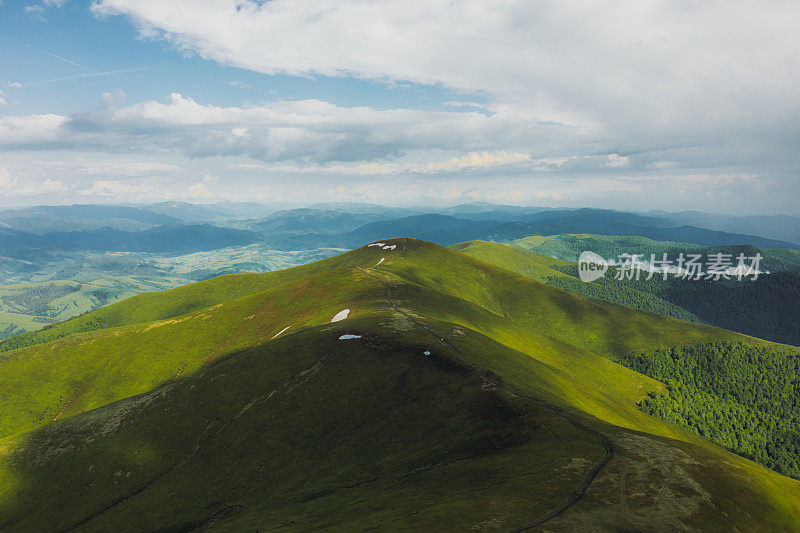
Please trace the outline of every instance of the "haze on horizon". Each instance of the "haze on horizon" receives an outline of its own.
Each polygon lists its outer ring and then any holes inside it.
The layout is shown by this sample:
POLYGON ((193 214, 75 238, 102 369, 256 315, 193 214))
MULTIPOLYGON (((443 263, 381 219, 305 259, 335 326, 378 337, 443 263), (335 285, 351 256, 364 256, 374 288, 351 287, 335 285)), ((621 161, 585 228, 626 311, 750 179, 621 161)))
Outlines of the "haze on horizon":
POLYGON ((439 205, 481 201, 521 205, 612 208, 629 211, 686 210, 740 214, 799 214, 800 180, 800 35, 796 30, 800 5, 788 2, 614 2, 600 5, 586 2, 374 1, 209 0, 205 2, 138 0, 6 0, 0 8, 0 204, 5 207, 41 204, 255 201, 306 204, 321 202, 363 202, 394 205, 439 205))

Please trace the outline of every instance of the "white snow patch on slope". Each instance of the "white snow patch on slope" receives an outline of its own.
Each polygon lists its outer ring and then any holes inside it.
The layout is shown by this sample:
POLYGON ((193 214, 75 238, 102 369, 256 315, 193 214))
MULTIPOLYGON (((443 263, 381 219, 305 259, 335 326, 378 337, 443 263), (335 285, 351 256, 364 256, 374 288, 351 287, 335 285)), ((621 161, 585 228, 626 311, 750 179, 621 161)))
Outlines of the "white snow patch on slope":
POLYGON ((393 250, 395 249, 397 245, 386 245, 382 247, 384 248, 382 249, 387 250, 393 250))
POLYGON ((331 323, 343 320, 347 318, 349 314, 350 310, 351 309, 344 309, 336 314, 331 320, 331 323))
POLYGON ((431 355, 431 352, 426 350, 427 351, 423 351, 423 355, 427 355, 425 356, 431 355))
POLYGON ((378 266, 385 260, 385 257, 381 258, 379 262, 375 265, 378 266))
POLYGON ((377 243, 373 243, 366 246, 369 247, 376 246, 381 247, 382 247, 386 244, 382 242, 375 242, 377 243))
POLYGON ((274 335, 270 340, 274 339, 286 331, 291 327, 291 325, 286 327, 274 335))
POLYGON ((344 334, 339 337, 339 341, 340 340, 359 339, 363 337, 361 335, 349 334, 344 334))

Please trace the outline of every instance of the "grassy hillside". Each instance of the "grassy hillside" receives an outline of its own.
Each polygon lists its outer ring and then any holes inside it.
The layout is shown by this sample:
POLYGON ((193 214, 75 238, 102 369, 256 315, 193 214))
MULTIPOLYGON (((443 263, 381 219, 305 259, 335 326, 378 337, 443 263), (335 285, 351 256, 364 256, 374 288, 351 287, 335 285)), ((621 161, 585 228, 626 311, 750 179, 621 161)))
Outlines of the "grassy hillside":
POLYGON ((661 241, 639 236, 595 235, 597 234, 563 234, 545 237, 531 236, 509 241, 510 245, 537 253, 570 261, 577 261, 582 251, 592 251, 607 259, 615 259, 621 254, 639 254, 648 259, 652 253, 657 258, 661 258, 664 253, 673 260, 681 253, 687 254, 692 253, 706 255, 714 253, 727 253, 735 257, 741 252, 750 257, 759 252, 762 256, 761 268, 768 271, 789 270, 800 270, 800 250, 784 248, 760 248, 750 245, 736 245, 706 246, 688 243, 661 241))
POLYGON ((613 362, 609 357, 656 349, 724 341, 760 346, 769 344, 725 331, 579 297, 465 254, 420 241, 396 239, 382 247, 368 246, 312 264, 268 274, 227 276, 165 292, 138 296, 27 337, 26 346, 0 355, 0 529, 38 530, 43 527, 92 531, 208 528, 221 530, 284 529, 514 529, 547 516, 553 529, 621 528, 786 529, 800 528, 800 484, 718 447, 695 434, 642 412, 636 402, 666 389, 662 383, 613 362), (347 308, 347 318, 330 323, 347 308))
MULTIPOLYGON (((756 281, 717 280, 684 280, 671 277, 665 281, 657 275, 650 279, 616 280, 614 266, 602 278, 587 284, 578 278, 577 263, 552 258, 515 247, 480 241, 472 241, 451 247, 461 252, 550 285, 585 297, 658 313, 682 320, 705 323, 778 342, 800 345, 800 322, 785 319, 797 313, 800 299, 800 271, 782 271, 760 276, 756 281)), ((640 253, 642 249, 628 247, 631 253, 640 253)), ((600 252, 610 253, 608 249, 594 248, 600 252)), ((547 242, 538 237, 532 242, 547 242)), ((567 236, 582 239, 582 236, 567 236)))
MULTIPOLYGON (((133 254, 108 258, 89 257, 83 258, 91 264, 80 268, 53 269, 73 276, 71 280, 52 280, 49 275, 42 273, 46 281, 0 286, 0 340, 17 334, 16 338, 6 343, 0 342, 0 351, 23 346, 35 339, 55 339, 65 334, 122 324, 127 320, 125 311, 122 318, 112 318, 119 308, 97 313, 86 321, 82 317, 64 324, 60 322, 134 295, 173 288, 227 273, 239 273, 244 271, 265 272, 282 269, 328 257, 338 252, 329 248, 302 252, 283 252, 267 249, 260 245, 246 246, 170 257, 133 254), (59 322, 54 330, 41 332, 34 335, 21 335, 59 322), (109 270, 113 272, 140 272, 128 275, 106 275, 109 270), (65 290, 76 287, 80 290, 65 290)), ((150 304, 151 300, 145 297, 127 306, 146 317, 155 316, 168 317, 169 314, 150 314, 162 304, 150 304)), ((182 299, 186 293, 178 292, 176 298, 182 299)), ((205 299, 194 304, 203 307, 205 299)), ((229 298, 223 289, 222 300, 229 298)))
POLYGON ((166 278, 153 278, 133 276, 100 278, 90 282, 80 282, 65 280, 60 280, 37 283, 6 285, 0 286, 0 339, 41 328, 50 324, 54 324, 143 292, 160 291, 190 282, 190 280, 176 277, 166 278))
MULTIPOLYGON (((577 263, 554 258, 516 247, 481 241, 471 241, 450 247, 458 251, 560 289, 593 299, 666 315, 677 319, 695 322, 702 322, 695 314, 656 295, 634 287, 628 282, 615 282, 611 279, 602 279, 592 283, 585 283, 577 278, 577 263)), ((529 239, 545 240, 545 237, 530 237, 529 239)))

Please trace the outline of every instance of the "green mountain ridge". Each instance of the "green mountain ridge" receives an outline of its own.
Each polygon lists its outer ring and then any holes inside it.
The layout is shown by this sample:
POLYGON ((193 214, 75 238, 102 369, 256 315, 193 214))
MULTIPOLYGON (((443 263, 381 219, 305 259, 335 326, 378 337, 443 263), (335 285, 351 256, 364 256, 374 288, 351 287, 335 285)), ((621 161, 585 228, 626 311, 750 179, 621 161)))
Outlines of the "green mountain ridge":
MULTIPOLYGON (((558 288, 590 298, 666 315, 682 320, 709 324, 777 342, 800 345, 800 323, 786 318, 799 312, 797 304, 800 299, 800 270, 780 271, 761 275, 755 280, 684 280, 671 277, 664 281, 659 275, 651 278, 615 280, 615 268, 611 267, 604 277, 589 283, 579 280, 576 262, 557 259, 531 251, 535 249, 546 249, 554 240, 559 248, 564 241, 545 237, 528 237, 524 243, 508 246, 480 241, 472 241, 453 246, 456 250, 558 288)), ((626 253, 643 253, 649 249, 673 249, 672 243, 644 242, 638 238, 613 239, 600 236, 570 236, 562 236, 574 247, 586 246, 587 250, 612 256, 622 250, 626 253)), ((764 250, 778 255, 767 255, 767 262, 774 264, 782 260, 784 266, 798 267, 784 253, 793 250, 764 250)), ((713 253, 710 248, 696 248, 695 252, 713 253)))
MULTIPOLYGON (((791 529, 800 527, 800 484, 723 449, 685 429, 643 413, 638 403, 667 389, 662 383, 615 363, 609 358, 642 351, 726 341, 770 348, 777 345, 731 332, 576 296, 466 254, 421 241, 391 238, 381 246, 367 246, 315 263, 271 273, 230 275, 160 293, 144 294, 3 343, 0 362, 0 529, 151 530, 341 529, 514 529, 546 519, 548 529, 587 529, 791 529), (347 318, 331 323, 346 308, 347 318)), ((545 264, 527 266, 549 274, 545 264)))

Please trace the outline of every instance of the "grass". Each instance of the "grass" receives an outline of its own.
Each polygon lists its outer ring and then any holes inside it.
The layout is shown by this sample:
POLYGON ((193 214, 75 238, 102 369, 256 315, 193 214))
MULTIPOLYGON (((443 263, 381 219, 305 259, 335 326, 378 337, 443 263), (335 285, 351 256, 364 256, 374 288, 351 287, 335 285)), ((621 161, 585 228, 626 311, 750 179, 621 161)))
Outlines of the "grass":
POLYGON ((576 296, 462 253, 420 241, 397 239, 395 251, 365 247, 316 263, 268 274, 227 276, 165 292, 138 296, 27 337, 28 346, 0 354, 0 529, 77 528, 86 531, 208 528, 235 531, 274 528, 292 530, 333 529, 511 529, 556 508, 603 453, 599 441, 541 406, 496 390, 437 338, 441 336, 512 389, 561 406, 611 438, 617 453, 577 505, 551 523, 555 529, 613 528, 646 529, 656 523, 664 529, 797 529, 800 525, 800 484, 726 451, 697 436, 639 411, 635 402, 663 385, 614 363, 608 357, 633 351, 722 340, 761 344, 758 339, 576 296), (386 304, 388 283, 394 303, 438 335, 425 331, 386 304), (330 325, 331 317, 344 308, 352 309, 348 319, 330 325), (336 340, 345 333, 363 335, 362 339, 336 340))
MULTIPOLYGON (((761 276, 756 280, 686 280, 672 277, 664 281, 659 275, 647 280, 644 274, 638 279, 616 280, 613 266, 601 279, 588 283, 579 280, 577 262, 563 261, 512 246, 480 241, 470 241, 450 248, 465 254, 549 285, 584 297, 666 315, 681 320, 708 324, 781 343, 800 345, 800 325, 795 321, 786 321, 785 317, 793 312, 795 303, 800 295, 800 271, 783 271, 761 276)), ((653 242, 666 247, 674 243, 660 243, 636 237, 612 238, 607 243, 598 236, 579 236, 568 236, 579 241, 617 246, 628 240, 638 243, 643 240, 638 246, 651 246, 653 242)), ((631 244, 629 249, 633 252, 643 251, 631 244)))
POLYGON ((643 255, 646 260, 653 253, 658 259, 665 253, 673 260, 681 253, 693 253, 705 256, 714 253, 728 253, 735 257, 740 253, 751 256, 758 252, 762 255, 761 268, 768 271, 789 270, 796 270, 800 268, 800 250, 775 248, 769 249, 760 249, 751 245, 736 245, 706 246, 695 244, 654 240, 639 236, 622 236, 587 234, 562 234, 545 237, 537 236, 526 237, 508 242, 510 245, 541 254, 575 262, 583 251, 592 251, 607 259, 615 259, 622 253, 643 255))

